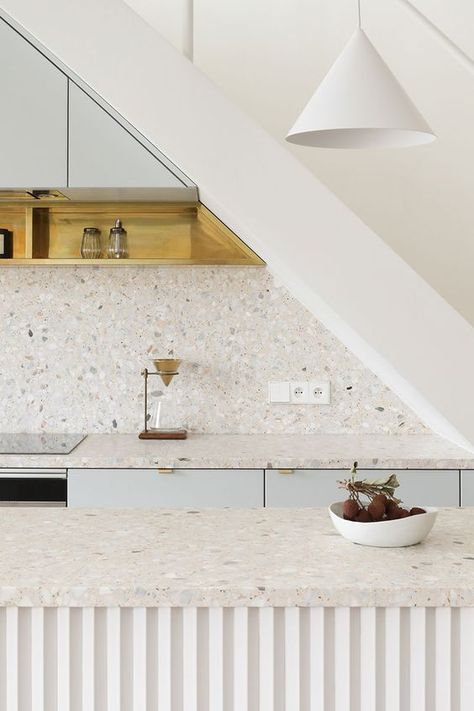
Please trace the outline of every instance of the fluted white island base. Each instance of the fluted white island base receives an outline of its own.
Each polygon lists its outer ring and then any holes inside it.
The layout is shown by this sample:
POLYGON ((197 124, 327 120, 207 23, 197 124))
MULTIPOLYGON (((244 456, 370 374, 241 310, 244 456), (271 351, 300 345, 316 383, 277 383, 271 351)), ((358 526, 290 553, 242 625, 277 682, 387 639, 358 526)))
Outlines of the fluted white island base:
POLYGON ((0 609, 0 711, 373 711, 471 711, 474 707, 474 608, 350 608, 346 607, 278 608, 168 608, 26 608, 8 607, 0 609))

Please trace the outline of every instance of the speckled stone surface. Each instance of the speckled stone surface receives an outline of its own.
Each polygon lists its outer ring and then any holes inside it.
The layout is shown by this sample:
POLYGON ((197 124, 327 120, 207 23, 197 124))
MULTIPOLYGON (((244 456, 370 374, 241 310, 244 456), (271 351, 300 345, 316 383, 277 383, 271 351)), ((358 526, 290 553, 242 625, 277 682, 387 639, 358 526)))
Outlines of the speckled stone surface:
POLYGON ((143 381, 140 372, 153 355, 166 356, 171 352, 183 359, 180 375, 173 384, 183 425, 195 432, 236 433, 374 432, 379 433, 418 432, 426 431, 415 415, 301 305, 263 269, 227 268, 118 268, 31 267, 0 269, 1 387, 0 432, 62 431, 67 432, 136 432, 142 427, 143 381), (330 379, 333 388, 330 406, 312 407, 267 404, 267 382, 273 380, 309 380, 313 378, 330 379))
POLYGON ((348 469, 356 459, 360 468, 387 469, 474 469, 474 454, 473 454, 433 434, 412 435, 340 434, 288 435, 217 435, 195 434, 183 441, 142 441, 134 434, 97 434, 88 436, 70 455, 0 455, 0 467, 118 468, 172 467, 185 469, 200 468, 285 468, 348 469))
POLYGON ((0 539, 3 545, 0 560, 0 605, 35 606, 420 606, 474 606, 474 509, 446 509, 441 511, 434 528, 424 543, 409 548, 379 549, 354 545, 336 534, 325 509, 280 509, 136 510, 0 509, 0 539))

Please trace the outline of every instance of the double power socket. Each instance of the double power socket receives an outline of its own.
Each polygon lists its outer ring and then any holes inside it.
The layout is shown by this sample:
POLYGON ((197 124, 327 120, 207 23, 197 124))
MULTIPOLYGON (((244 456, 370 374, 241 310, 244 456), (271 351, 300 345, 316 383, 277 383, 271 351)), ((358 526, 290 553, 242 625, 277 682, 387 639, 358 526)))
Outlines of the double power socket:
POLYGON ((268 400, 270 403, 291 404, 306 404, 321 405, 330 404, 330 400, 331 394, 329 381, 315 380, 309 381, 272 381, 268 383, 268 400))

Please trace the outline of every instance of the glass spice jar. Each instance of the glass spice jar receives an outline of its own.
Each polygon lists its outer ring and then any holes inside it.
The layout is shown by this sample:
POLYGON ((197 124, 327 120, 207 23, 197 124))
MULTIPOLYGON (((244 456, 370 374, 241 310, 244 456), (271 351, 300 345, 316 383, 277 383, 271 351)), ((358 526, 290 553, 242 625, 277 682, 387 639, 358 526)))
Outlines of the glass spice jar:
POLYGON ((123 258, 127 258, 128 256, 127 231, 123 227, 120 219, 116 219, 114 226, 110 230, 108 252, 108 257, 118 259, 123 258))
POLYGON ((86 227, 83 232, 83 236, 81 246, 81 257, 85 259, 96 259, 100 258, 102 253, 100 237, 100 229, 93 227, 86 227))

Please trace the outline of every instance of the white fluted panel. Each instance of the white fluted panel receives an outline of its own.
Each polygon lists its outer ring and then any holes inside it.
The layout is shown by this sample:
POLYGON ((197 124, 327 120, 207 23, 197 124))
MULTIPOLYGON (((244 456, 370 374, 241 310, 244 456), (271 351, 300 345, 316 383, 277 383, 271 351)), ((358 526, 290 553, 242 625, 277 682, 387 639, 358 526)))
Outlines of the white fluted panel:
POLYGON ((410 608, 410 699, 412 707, 420 711, 424 711, 426 707, 426 612, 424 608, 410 608))
POLYGON ((351 704, 351 664, 353 660, 351 658, 351 608, 336 608, 334 611, 334 645, 335 653, 334 674, 334 701, 335 711, 349 711, 351 704))
POLYGON ((310 610, 309 623, 310 627, 309 632, 309 670, 310 678, 309 682, 310 696, 310 711, 325 711, 325 672, 326 668, 325 661, 325 627, 327 616, 324 608, 313 608, 310 610))
POLYGON ((259 711, 274 711, 274 612, 273 608, 264 608, 259 611, 259 711))
POLYGON ((57 611, 56 638, 57 650, 57 671, 55 676, 57 699, 57 707, 63 711, 69 711, 70 707, 70 610, 67 608, 59 608, 57 611))
POLYGON ((285 611, 285 639, 284 643, 285 647, 285 705, 287 709, 292 708, 298 709, 300 705, 300 641, 299 618, 299 608, 287 608, 285 611))
POLYGON ((440 608, 435 610, 435 657, 434 661, 435 667, 435 691, 436 707, 435 711, 451 711, 451 676, 452 652, 452 644, 445 642, 451 639, 451 610, 448 608, 440 608))
POLYGON ((159 711, 171 711, 171 663, 172 659, 171 640, 171 610, 168 608, 160 608, 158 611, 158 707, 159 711))
POLYGON ((74 609, 4 608, 0 610, 0 711, 471 711, 474 707, 474 609, 396 609, 318 608, 303 610, 296 608, 249 610, 245 608, 124 609, 74 609))
POLYGON ((94 711, 95 707, 95 648, 94 644, 95 632, 94 608, 82 608, 81 647, 81 681, 82 711, 94 711))
POLYGON ((377 610, 374 608, 364 608, 360 610, 360 707, 365 711, 377 711, 377 676, 376 672, 377 656, 376 619, 377 610))
POLYGON ((185 608, 183 611, 183 711, 197 711, 197 692, 198 688, 197 683, 197 612, 196 608, 185 608))
POLYGON ((390 608, 385 611, 385 683, 385 707, 384 711, 401 711, 400 700, 400 689, 401 681, 400 677, 401 665, 401 613, 399 608, 390 608))
POLYGON ((474 707, 474 608, 460 609, 460 707, 460 711, 471 711, 474 707))
POLYGON ((223 612, 223 608, 209 608, 209 636, 208 643, 209 663, 208 686, 208 703, 209 711, 222 711, 224 702, 224 663, 223 612))
POLYGON ((107 711, 116 711, 120 710, 121 678, 120 634, 121 610, 118 608, 108 608, 106 612, 106 659, 107 677, 106 682, 107 696, 107 711))
POLYGON ((234 711, 247 711, 248 707, 248 608, 234 608, 233 638, 233 695, 234 711))
POLYGON ((4 677, 6 681, 6 711, 17 711, 18 705, 18 641, 18 608, 6 608, 5 613, 5 673, 4 677))
POLYGON ((44 608, 33 608, 31 611, 31 707, 32 711, 44 711, 44 608))
POLYGON ((135 608, 133 611, 133 616, 132 620, 133 626, 132 646, 133 690, 133 711, 141 711, 146 709, 147 701, 147 662, 146 658, 147 652, 147 639, 146 608, 135 608))

